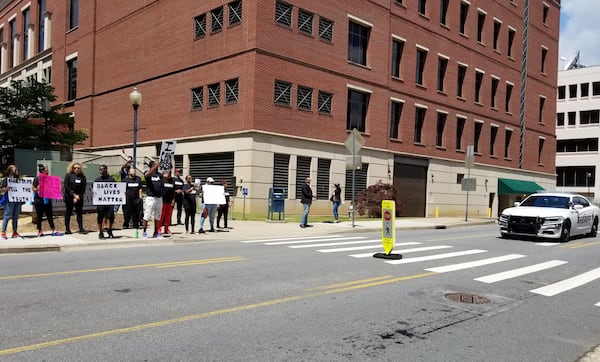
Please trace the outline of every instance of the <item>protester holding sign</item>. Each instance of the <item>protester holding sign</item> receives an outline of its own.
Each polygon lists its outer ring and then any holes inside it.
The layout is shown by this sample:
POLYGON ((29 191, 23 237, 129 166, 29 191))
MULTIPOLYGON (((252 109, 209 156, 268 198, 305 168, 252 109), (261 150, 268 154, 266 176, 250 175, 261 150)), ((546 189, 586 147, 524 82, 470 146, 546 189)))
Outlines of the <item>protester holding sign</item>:
POLYGON ((163 184, 164 182, 161 174, 157 172, 160 163, 151 160, 149 164, 150 169, 144 173, 145 179, 147 186, 147 192, 146 201, 144 206, 143 227, 143 238, 147 239, 147 228, 148 222, 152 219, 154 219, 154 232, 153 237, 158 238, 162 238, 162 235, 158 231, 162 208, 162 196, 164 195, 165 189, 163 184))
POLYGON ((83 204, 87 181, 82 169, 82 165, 76 162, 70 164, 67 169, 67 173, 64 179, 64 200, 66 209, 65 216, 65 234, 71 234, 70 223, 72 213, 74 207, 75 209, 77 221, 80 233, 87 233, 83 226, 83 204))
MULTIPOLYGON (((99 233, 99 239, 105 239, 106 237, 104 234, 104 228, 103 224, 108 222, 107 233, 108 238, 114 238, 112 230, 113 225, 115 217, 114 212, 114 205, 106 205, 102 204, 97 206, 97 218, 99 233)), ((100 176, 95 179, 94 183, 108 183, 106 182, 114 183, 116 182, 114 178, 108 174, 107 166, 102 164, 99 168, 100 176)))
MULTIPOLYGON (((36 217, 38 233, 38 237, 43 236, 42 225, 43 216, 45 215, 51 230, 51 236, 62 236, 62 233, 55 230, 55 225, 53 219, 53 207, 51 199, 41 196, 44 194, 50 194, 49 190, 43 190, 46 188, 50 188, 52 184, 49 180, 50 176, 48 176, 48 169, 44 164, 39 164, 38 167, 39 175, 34 178, 32 187, 34 194, 34 198, 33 202, 36 213, 36 217)), ((58 193, 60 193, 60 178, 57 185, 58 187, 58 193)))
POLYGON ((136 175, 136 168, 130 168, 126 177, 120 180, 126 184, 126 202, 123 207, 124 217, 123 227, 124 229, 128 228, 131 220, 134 229, 138 229, 140 222, 140 215, 142 208, 142 181, 140 177, 136 175))
POLYGON ((18 220, 22 202, 18 201, 11 201, 11 187, 9 187, 9 181, 18 181, 20 178, 18 169, 16 165, 10 165, 7 169, 7 176, 2 181, 1 188, 3 193, 6 194, 8 199, 4 205, 4 216, 2 226, 2 231, 1 236, 3 239, 7 239, 6 232, 8 221, 12 219, 13 234, 12 235, 13 238, 21 238, 21 236, 18 232, 18 220))
POLYGON ((168 171, 163 171, 162 178, 163 182, 163 186, 165 189, 162 199, 162 206, 161 215, 159 223, 159 233, 172 235, 172 231, 170 230, 171 220, 175 202, 175 186, 174 181, 171 175, 171 172, 167 170, 168 171))

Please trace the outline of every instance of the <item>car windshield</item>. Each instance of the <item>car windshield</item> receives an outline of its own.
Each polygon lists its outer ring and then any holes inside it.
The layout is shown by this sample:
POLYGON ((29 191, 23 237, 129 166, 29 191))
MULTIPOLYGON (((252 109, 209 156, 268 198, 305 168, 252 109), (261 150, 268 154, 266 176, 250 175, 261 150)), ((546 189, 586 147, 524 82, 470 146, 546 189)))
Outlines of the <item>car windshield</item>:
POLYGON ((559 196, 550 196, 546 195, 542 196, 541 195, 537 196, 532 195, 525 199, 520 205, 521 206, 547 207, 552 208, 558 208, 569 209, 569 197, 559 196))

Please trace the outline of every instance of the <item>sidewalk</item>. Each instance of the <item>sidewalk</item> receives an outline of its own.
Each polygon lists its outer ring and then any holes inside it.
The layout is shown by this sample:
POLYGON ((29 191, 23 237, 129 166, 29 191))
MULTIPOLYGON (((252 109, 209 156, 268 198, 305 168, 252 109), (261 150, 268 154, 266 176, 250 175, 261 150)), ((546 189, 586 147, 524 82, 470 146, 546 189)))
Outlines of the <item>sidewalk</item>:
MULTIPOLYGON (((252 240, 264 238, 310 236, 354 232, 369 232, 381 230, 382 223, 381 219, 355 221, 353 228, 351 220, 338 223, 318 222, 304 229, 294 222, 281 222, 234 220, 229 221, 229 229, 219 230, 202 234, 185 235, 185 230, 183 225, 172 226, 173 235, 158 239, 152 238, 142 239, 142 229, 138 233, 137 239, 135 229, 113 229, 114 239, 98 239, 98 231, 91 231, 86 234, 75 234, 60 236, 53 236, 47 235, 40 237, 31 232, 24 232, 21 239, 14 238, 0 239, 0 254, 51 251, 60 251, 68 248, 91 247, 102 247, 136 245, 161 245, 177 243, 200 242, 214 242, 232 240, 252 240)), ((495 223, 496 219, 480 218, 470 219, 442 217, 444 218, 397 218, 395 224, 396 230, 425 229, 441 229, 454 227, 478 225, 495 223)), ((153 229, 153 224, 149 224, 149 234, 153 229)), ((8 234, 12 231, 9 225, 8 234)), ((210 226, 206 222, 205 229, 210 226)))

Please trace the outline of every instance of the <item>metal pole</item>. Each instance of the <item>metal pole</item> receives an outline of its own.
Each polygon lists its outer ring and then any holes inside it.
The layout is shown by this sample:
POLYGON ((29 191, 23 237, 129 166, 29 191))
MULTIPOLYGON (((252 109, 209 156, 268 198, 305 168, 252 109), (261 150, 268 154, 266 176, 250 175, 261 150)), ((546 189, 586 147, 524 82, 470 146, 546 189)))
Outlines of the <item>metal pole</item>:
POLYGON ((133 152, 133 167, 137 169, 136 149, 137 147, 137 112, 139 105, 134 104, 133 107, 134 111, 133 128, 133 146, 132 144, 133 152))
POLYGON ((356 164, 355 166, 356 160, 356 146, 355 148, 356 137, 353 136, 352 141, 352 150, 353 148, 352 157, 352 228, 356 227, 355 226, 355 215, 356 211, 355 196, 355 174, 356 164))
MULTIPOLYGON (((467 185, 466 203, 465 217, 465 221, 468 221, 468 214, 469 196, 469 186, 471 185, 467 185)), ((467 178, 469 181, 470 183, 470 168, 471 167, 467 168, 467 178)))

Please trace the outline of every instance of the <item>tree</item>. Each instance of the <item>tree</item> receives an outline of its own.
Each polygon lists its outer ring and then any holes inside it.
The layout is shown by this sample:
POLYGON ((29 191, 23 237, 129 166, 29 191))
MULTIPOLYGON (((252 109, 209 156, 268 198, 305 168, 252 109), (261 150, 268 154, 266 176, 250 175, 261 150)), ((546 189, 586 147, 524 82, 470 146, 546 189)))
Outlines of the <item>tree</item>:
POLYGON ((362 192, 357 195, 355 199, 356 205, 356 212, 361 216, 366 214, 369 217, 374 217, 381 218, 381 212, 382 200, 393 200, 396 204, 396 216, 399 216, 403 214, 403 204, 396 199, 397 193, 395 187, 391 184, 384 184, 380 179, 376 184, 369 186, 362 192))
POLYGON ((62 105, 56 105, 44 112, 44 98, 50 103, 56 100, 53 87, 49 84, 32 81, 17 80, 11 82, 9 87, 0 88, 0 151, 4 159, 9 151, 15 148, 30 149, 58 150, 71 147, 75 144, 83 142, 88 136, 84 130, 74 130, 74 119, 70 113, 62 113, 62 105))

